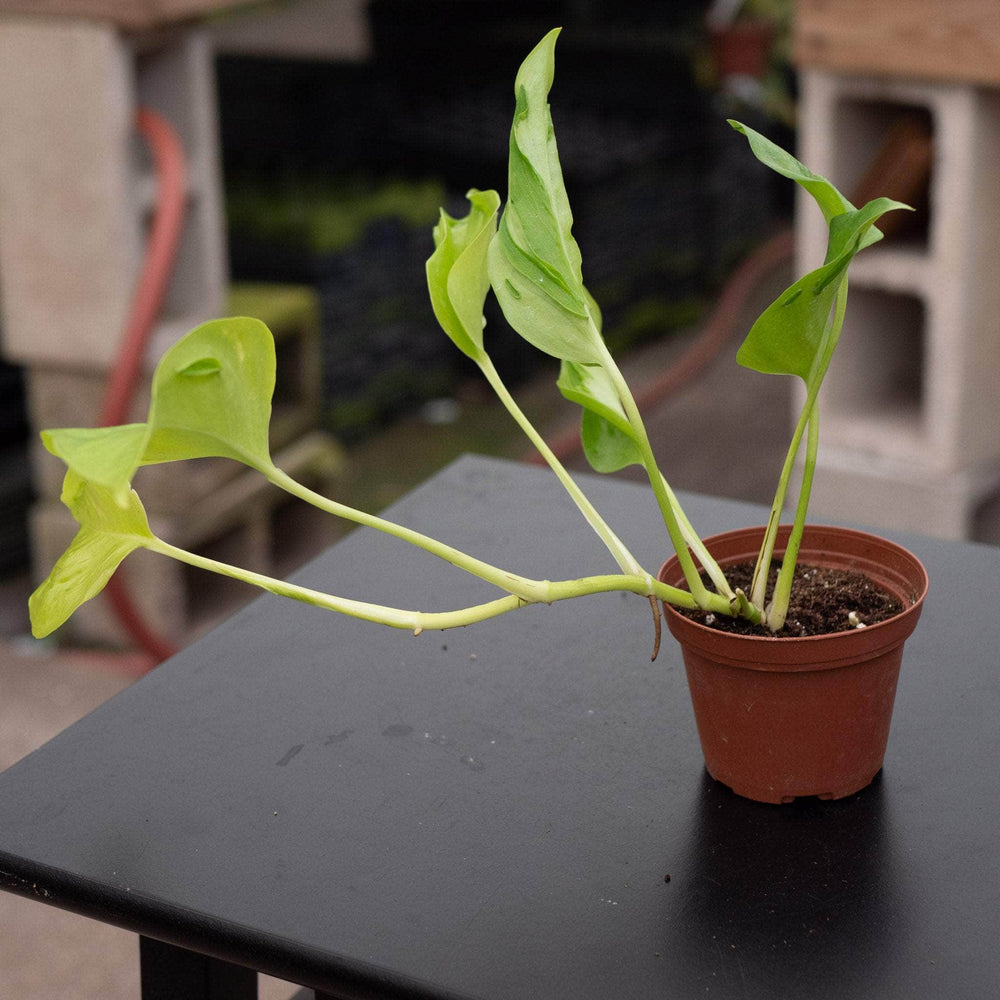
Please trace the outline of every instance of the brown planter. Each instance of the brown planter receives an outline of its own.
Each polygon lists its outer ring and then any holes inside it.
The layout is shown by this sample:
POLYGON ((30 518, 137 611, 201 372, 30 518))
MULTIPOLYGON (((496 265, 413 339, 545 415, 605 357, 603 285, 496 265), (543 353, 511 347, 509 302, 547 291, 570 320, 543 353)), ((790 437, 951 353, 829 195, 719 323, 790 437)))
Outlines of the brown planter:
MULTIPOLYGON (((903 646, 916 625, 928 587, 927 573, 918 559, 905 549, 880 537, 846 528, 806 526, 799 557, 800 563, 860 570, 902 600, 906 610, 888 620, 862 629, 805 638, 748 637, 721 632, 688 619, 667 605, 667 626, 681 645, 702 748, 709 773, 741 795, 762 802, 783 803, 804 795, 832 799, 849 795, 869 785, 883 764, 903 646)), ((707 547, 722 566, 756 559, 764 529, 758 526, 706 538, 707 547)), ((683 576, 674 556, 661 567, 659 579, 683 587, 683 576)), ((781 527, 776 552, 780 555, 791 528, 781 527)))
POLYGON ((710 32, 712 51, 717 75, 721 79, 736 75, 762 79, 766 74, 770 57, 770 49, 776 31, 770 23, 752 20, 741 20, 724 28, 714 29, 710 32))

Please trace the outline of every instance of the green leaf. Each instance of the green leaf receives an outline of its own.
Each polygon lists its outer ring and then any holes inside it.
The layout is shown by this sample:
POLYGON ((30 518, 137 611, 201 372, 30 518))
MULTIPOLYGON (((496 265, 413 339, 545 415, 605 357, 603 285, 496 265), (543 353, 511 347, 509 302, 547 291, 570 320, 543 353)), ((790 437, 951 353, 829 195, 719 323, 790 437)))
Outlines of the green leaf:
POLYGON ((82 478, 109 489, 120 504, 126 503, 131 478, 140 462, 149 436, 147 424, 132 424, 112 427, 90 428, 68 428, 41 431, 42 441, 47 449, 65 462, 68 468, 82 478))
POLYGON ((630 431, 626 431, 591 410, 583 410, 581 426, 581 437, 586 458, 593 469, 600 473, 611 473, 632 465, 643 465, 642 455, 630 431))
POLYGON ((872 225, 873 219, 863 223, 856 222, 856 217, 871 211, 876 217, 891 209, 911 209, 907 205, 884 198, 875 199, 859 210, 827 179, 815 173, 790 154, 758 132, 730 118, 729 124, 748 139, 751 149, 758 160, 776 172, 797 182, 815 199, 829 226, 829 239, 825 263, 831 263, 845 252, 856 234, 853 230, 863 230, 860 243, 854 253, 882 239, 882 233, 872 225))
POLYGON ((626 414, 614 385, 604 368, 599 365, 585 365, 565 361, 561 364, 557 387, 566 399, 596 413, 609 422, 626 432, 631 430, 626 414))
POLYGON ((873 224, 886 211, 908 207, 890 199, 878 198, 858 210, 852 208, 831 220, 830 247, 840 249, 837 256, 792 284, 757 318, 737 354, 737 363, 762 373, 797 375, 808 384, 815 370, 825 371, 825 364, 816 364, 828 359, 836 344, 836 338, 824 345, 824 334, 840 281, 854 257, 863 248, 871 244, 870 232, 878 233, 873 224))
POLYGON ((200 457, 229 457, 260 469, 271 466, 268 435, 276 366, 273 335, 261 321, 239 316, 202 323, 171 347, 161 358, 153 378, 149 423, 150 436, 141 461, 146 464, 200 457))
POLYGON ((464 218, 456 220, 442 210, 439 223, 433 231, 435 250, 426 264, 428 286, 433 309, 440 325, 460 350, 474 360, 484 357, 483 330, 484 324, 483 307, 490 284, 487 262, 488 249, 495 232, 500 199, 496 192, 472 189, 466 194, 472 208, 464 218))
POLYGON ((764 310, 754 323, 737 353, 736 360, 740 365, 765 374, 786 374, 797 375, 807 382, 821 344, 826 324, 838 286, 836 278, 844 269, 839 261, 811 272, 798 280, 764 310))
POLYGON ((518 333, 537 348, 555 357, 583 363, 596 362, 603 355, 597 323, 590 311, 591 300, 583 286, 580 249, 572 235, 572 216, 563 180, 547 98, 554 74, 554 48, 559 28, 547 34, 522 63, 515 81, 516 108, 510 137, 508 200, 489 251, 489 270, 492 286, 507 320, 518 333))
POLYGON ((883 234, 872 224, 888 211, 897 210, 913 211, 911 207, 903 203, 884 197, 880 197, 867 203, 860 209, 852 209, 831 219, 826 262, 831 262, 846 255, 850 257, 883 238, 883 234))
POLYGON ((729 119, 728 123, 747 138, 756 158, 776 172, 797 182, 813 196, 827 221, 844 212, 852 210, 854 206, 825 178, 816 174, 790 154, 761 134, 737 121, 729 119))
POLYGON ((641 452, 635 440, 635 435, 611 378, 601 365, 584 365, 563 361, 557 386, 565 398, 582 406, 584 410, 582 419, 581 434, 585 454, 592 467, 599 472, 612 472, 633 464, 643 464, 641 452))
POLYGON ((45 637, 65 622, 79 606, 100 592, 122 560, 134 550, 155 540, 138 496, 132 490, 124 504, 120 503, 111 489, 104 485, 86 480, 70 469, 65 478, 61 498, 81 526, 70 545, 55 564, 48 576, 28 599, 33 634, 39 638, 45 637))

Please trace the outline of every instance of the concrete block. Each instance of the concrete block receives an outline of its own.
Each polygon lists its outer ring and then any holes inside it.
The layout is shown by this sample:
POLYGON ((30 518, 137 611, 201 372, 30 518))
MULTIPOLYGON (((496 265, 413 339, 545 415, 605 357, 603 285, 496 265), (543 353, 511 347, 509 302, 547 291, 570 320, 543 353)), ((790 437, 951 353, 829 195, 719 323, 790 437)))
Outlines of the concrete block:
POLYGON ((0 22, 0 277, 5 354, 17 362, 41 360, 91 364, 110 357, 125 320, 140 257, 141 235, 137 220, 132 171, 134 105, 129 54, 115 29, 98 23, 64 20, 3 18, 0 22))
POLYGON ((164 323, 150 358, 163 352, 163 340, 223 311, 227 276, 212 55, 205 32, 198 28, 125 36, 109 24, 66 18, 4 18, 0 20, 0 268, 5 354, 16 362, 108 367, 116 354, 141 266, 155 188, 150 158, 133 122, 140 103, 162 113, 177 129, 188 161, 189 207, 178 260, 165 301, 164 323))
POLYGON ((954 472, 934 472, 911 462, 861 454, 852 449, 821 448, 810 501, 810 521, 821 523, 825 517, 879 528, 911 531, 948 539, 968 539, 1000 545, 1000 463, 954 472))
MULTIPOLYGON (((163 309, 164 317, 208 319, 222 314, 228 291, 228 269, 219 147, 219 128, 212 48, 206 30, 198 27, 148 36, 138 35, 130 40, 136 106, 149 107, 165 118, 176 130, 185 154, 188 185, 188 200, 185 227, 163 309)), ((133 170, 142 191, 152 192, 152 163, 143 143, 134 148, 133 170)), ((143 205, 145 216, 139 220, 145 232, 151 202, 147 193, 143 205)))
MULTIPOLYGON (((996 317, 1000 312, 1000 285, 994 273, 1000 255, 1000 190, 984 181, 1000 158, 1000 92, 970 86, 856 78, 812 70, 802 73, 800 157, 849 194, 862 175, 893 118, 906 110, 926 114, 932 128, 933 152, 926 224, 916 236, 867 249, 852 267, 851 297, 845 331, 820 402, 824 441, 840 449, 913 463, 936 475, 982 467, 1000 459, 1000 410, 995 406, 996 381, 1000 371, 1000 339, 996 332, 996 317)), ((824 224, 816 207, 803 194, 797 212, 798 272, 819 266, 825 249, 824 224)))

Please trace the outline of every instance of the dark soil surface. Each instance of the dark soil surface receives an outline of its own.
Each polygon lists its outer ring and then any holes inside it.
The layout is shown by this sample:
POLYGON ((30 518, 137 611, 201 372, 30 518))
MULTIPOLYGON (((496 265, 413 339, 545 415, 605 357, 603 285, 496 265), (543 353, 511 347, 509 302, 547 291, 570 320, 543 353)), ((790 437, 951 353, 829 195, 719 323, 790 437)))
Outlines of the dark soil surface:
MULTIPOLYGON (((775 634, 765 627, 751 624, 745 620, 699 612, 682 611, 687 617, 723 631, 776 638, 810 636, 850 630, 856 627, 850 616, 865 626, 872 625, 896 615, 904 609, 901 602, 860 572, 803 565, 798 565, 795 572, 786 624, 775 634)), ((726 575, 732 587, 749 591, 753 570, 753 563, 725 567, 726 575)), ((768 591, 773 587, 778 567, 772 566, 768 591)))

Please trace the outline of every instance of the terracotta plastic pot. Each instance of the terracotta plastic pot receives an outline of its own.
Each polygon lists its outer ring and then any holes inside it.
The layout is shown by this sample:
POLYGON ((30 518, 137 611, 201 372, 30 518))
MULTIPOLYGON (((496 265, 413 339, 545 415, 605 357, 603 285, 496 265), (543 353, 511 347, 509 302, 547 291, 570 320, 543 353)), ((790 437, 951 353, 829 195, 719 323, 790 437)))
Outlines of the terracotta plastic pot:
POLYGON ((761 80, 767 72, 771 46, 775 33, 774 27, 766 22, 751 20, 741 20, 724 28, 712 30, 710 36, 714 61, 717 74, 722 79, 736 75, 748 76, 761 80))
MULTIPOLYGON (((722 632, 692 621, 666 605, 667 626, 681 645, 700 739, 708 772, 740 795, 762 802, 783 803, 804 795, 833 799, 853 794, 870 783, 883 765, 904 642, 916 626, 929 583, 922 563, 904 548, 872 534, 836 527, 806 526, 798 563, 859 570, 899 598, 905 610, 889 620, 864 628, 820 636, 797 638, 748 637, 722 632)), ((759 527, 725 533, 704 540, 721 566, 756 559, 764 529, 759 527)), ((683 576, 675 556, 661 567, 660 580, 683 587, 683 576)), ((776 551, 780 556, 791 528, 780 529, 776 551)))

